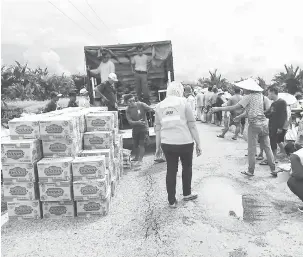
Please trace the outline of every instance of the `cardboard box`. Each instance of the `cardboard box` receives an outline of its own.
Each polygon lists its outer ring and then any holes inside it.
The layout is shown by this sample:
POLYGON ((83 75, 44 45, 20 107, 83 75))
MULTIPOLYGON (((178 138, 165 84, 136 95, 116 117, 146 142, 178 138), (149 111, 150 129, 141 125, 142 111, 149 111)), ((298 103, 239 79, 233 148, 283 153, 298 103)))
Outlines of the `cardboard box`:
POLYGON ((41 143, 40 140, 33 139, 15 140, 10 140, 6 139, 8 140, 3 140, 1 144, 1 149, 2 157, 1 159, 3 164, 14 163, 33 163, 41 159, 42 155, 41 143))
POLYGON ((62 182, 57 182, 39 183, 40 195, 40 200, 43 201, 72 201, 72 183, 68 181, 60 181, 62 182))
POLYGON ((62 115, 51 117, 47 117, 43 119, 40 120, 40 138, 43 140, 49 140, 49 136, 54 136, 59 137, 66 138, 67 136, 71 138, 76 137, 78 133, 80 133, 79 129, 77 126, 76 122, 76 118, 68 116, 68 114, 64 114, 66 115, 62 115))
POLYGON ((36 182, 37 180, 37 164, 35 163, 31 164, 23 163, 17 163, 13 164, 2 164, 3 180, 5 182, 36 182))
POLYGON ((87 132, 98 131, 113 131, 114 127, 114 114, 110 113, 102 112, 98 113, 87 113, 89 114, 85 115, 87 128, 87 132))
POLYGON ((73 184, 74 200, 77 201, 82 201, 92 199, 105 199, 107 195, 109 188, 108 181, 105 177, 105 179, 98 179, 82 181, 74 181, 73 184))
POLYGON ((8 211, 8 215, 10 220, 30 220, 41 219, 41 203, 37 200, 33 201, 28 201, 8 202, 7 205, 8 211))
POLYGON ((88 132, 84 133, 84 150, 104 149, 109 149, 113 147, 114 140, 113 135, 114 134, 110 131, 99 131, 97 132, 88 132))
POLYGON ((12 120, 8 121, 10 136, 11 140, 30 139, 38 139, 40 136, 40 128, 38 118, 39 117, 35 118, 28 116, 30 117, 23 118, 25 117, 20 118, 16 118, 12 120))
POLYGON ((108 195, 104 200, 98 199, 93 199, 82 201, 77 201, 77 216, 80 217, 88 217, 86 218, 93 216, 104 216, 108 214, 109 213, 111 197, 109 192, 108 195))
POLYGON ((37 163, 38 171, 39 182, 46 182, 65 181, 71 181, 72 179, 72 174, 71 163, 74 159, 71 157, 66 157, 64 158, 44 158, 37 163))
POLYGON ((115 129, 119 129, 119 116, 118 111, 108 111, 109 113, 113 113, 114 115, 114 127, 115 129))
POLYGON ((106 174, 108 173, 107 168, 106 170, 105 156, 96 156, 94 157, 78 157, 73 160, 72 165, 73 179, 74 181, 90 179, 104 179, 106 174))
POLYGON ((22 201, 31 201, 39 199, 38 196, 38 192, 37 183, 33 182, 21 182, 17 183, 11 182, 4 182, 3 187, 4 192, 4 196, 3 200, 7 202, 22 201))
POLYGON ((47 158, 64 157, 73 157, 75 156, 81 151, 80 146, 81 145, 79 141, 71 139, 58 139, 54 140, 44 140, 42 141, 43 151, 43 156, 47 158))
POLYGON ((112 167, 113 157, 113 149, 100 149, 96 150, 84 150, 80 152, 79 152, 78 156, 80 157, 97 156, 105 156, 106 166, 106 168, 108 168, 112 167))
POLYGON ((65 201, 63 202, 43 202, 42 205, 43 214, 43 218, 49 218, 53 219, 68 218, 75 217, 75 203, 72 201, 65 201))

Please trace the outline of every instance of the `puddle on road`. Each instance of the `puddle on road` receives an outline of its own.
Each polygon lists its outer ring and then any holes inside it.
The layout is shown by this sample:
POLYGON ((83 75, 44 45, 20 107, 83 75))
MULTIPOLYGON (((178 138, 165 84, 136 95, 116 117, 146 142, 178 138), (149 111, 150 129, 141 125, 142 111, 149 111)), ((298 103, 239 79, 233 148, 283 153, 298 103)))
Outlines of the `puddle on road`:
POLYGON ((203 202, 206 206, 206 211, 212 216, 220 218, 221 217, 227 217, 232 216, 242 220, 243 218, 243 211, 244 213, 242 202, 242 195, 238 192, 229 179, 216 177, 211 177, 205 179, 202 184, 199 193, 199 198, 201 198, 203 202))
POLYGON ((269 202, 267 203, 261 200, 259 195, 255 195, 241 194, 240 186, 230 179, 218 177, 210 177, 205 179, 201 185, 199 193, 199 197, 205 206, 205 210, 209 217, 217 219, 235 218, 239 220, 243 220, 245 222, 252 223, 265 220, 270 216, 273 208, 273 205, 269 202))

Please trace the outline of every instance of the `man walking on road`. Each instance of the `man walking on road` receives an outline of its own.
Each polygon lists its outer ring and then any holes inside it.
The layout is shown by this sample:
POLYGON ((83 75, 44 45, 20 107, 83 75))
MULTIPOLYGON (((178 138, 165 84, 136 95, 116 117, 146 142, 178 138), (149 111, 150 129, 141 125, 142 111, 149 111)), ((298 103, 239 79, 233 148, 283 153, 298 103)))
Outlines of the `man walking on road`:
POLYGON ((128 106, 126 109, 126 117, 129 123, 132 127, 132 134, 133 142, 136 154, 133 160, 137 166, 142 164, 143 159, 145 151, 145 147, 148 142, 149 136, 149 129, 147 120, 146 113, 154 110, 146 104, 141 102, 136 102, 134 96, 130 94, 124 96, 124 101, 128 106))
POLYGON ((143 46, 138 46, 137 49, 138 52, 136 56, 134 56, 131 62, 133 72, 134 72, 136 88, 137 98, 138 96, 139 101, 145 102, 146 104, 150 105, 149 95, 148 82, 148 72, 152 64, 151 63, 151 58, 144 54, 143 53, 143 46), (143 98, 142 96, 143 93, 143 98))
MULTIPOLYGON (((240 102, 233 106, 221 107, 216 107, 212 108, 212 112, 223 111, 231 111, 240 110, 243 108, 245 108, 247 115, 249 124, 248 129, 248 156, 249 166, 247 172, 240 172, 243 174, 249 176, 254 176, 255 165, 256 161, 255 157, 256 153, 256 147, 259 136, 260 140, 260 143, 266 154, 269 166, 271 171, 271 175, 276 177, 277 173, 275 169, 274 157, 270 146, 269 133, 268 123, 264 113, 263 105, 263 97, 262 93, 263 89, 252 79, 248 79, 248 80, 237 83, 236 85, 240 87, 249 88, 249 94, 245 95, 240 102)), ((239 121, 241 120, 238 117, 234 120, 239 121)))
POLYGON ((116 74, 114 73, 110 73, 106 82, 99 85, 95 88, 95 92, 100 96, 100 102, 103 102, 104 105, 108 107, 108 111, 118 111, 117 96, 117 90, 115 84, 118 80, 116 74))
MULTIPOLYGON (((241 122, 235 122, 234 119, 236 117, 243 113, 243 109, 237 109, 239 110, 232 111, 230 114, 230 118, 229 127, 225 127, 224 130, 221 135, 218 135, 219 138, 224 138, 226 133, 228 132, 230 126, 235 125, 236 127, 236 129, 234 137, 231 139, 236 140, 237 140, 238 134, 240 133, 241 127, 241 122)), ((239 93, 241 92, 240 88, 235 88, 234 91, 235 94, 228 100, 227 105, 228 106, 233 106, 239 103, 239 102, 242 98, 241 94, 239 93)))

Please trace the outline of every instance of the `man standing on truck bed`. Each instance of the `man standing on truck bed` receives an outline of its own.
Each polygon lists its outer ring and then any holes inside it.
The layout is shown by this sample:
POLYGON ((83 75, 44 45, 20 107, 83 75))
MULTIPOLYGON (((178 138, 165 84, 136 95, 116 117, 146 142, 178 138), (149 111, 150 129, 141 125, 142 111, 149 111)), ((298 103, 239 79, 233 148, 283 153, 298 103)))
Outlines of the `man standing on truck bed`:
POLYGON ((134 74, 135 78, 136 91, 139 101, 144 102, 149 105, 150 105, 149 95, 148 82, 147 75, 148 77, 148 72, 152 64, 151 63, 151 58, 144 54, 143 53, 143 47, 144 46, 140 45, 137 48, 137 55, 134 56, 131 62, 132 70, 134 74), (142 96, 143 93, 143 98, 142 96))
MULTIPOLYGON (((98 68, 92 70, 88 69, 89 73, 95 75, 100 75, 101 80, 101 84, 106 82, 108 79, 109 74, 114 73, 115 73, 115 66, 113 62, 110 59, 111 56, 109 52, 103 52, 102 55, 99 51, 98 56, 98 58, 101 59, 101 62, 98 68)), ((94 104, 98 106, 102 105, 101 104, 101 96, 98 91, 95 90, 95 95, 94 104)))
POLYGON ((115 73, 110 73, 106 82, 99 85, 94 89, 96 93, 100 96, 100 102, 101 102, 106 106, 108 107, 108 111, 118 111, 117 96, 117 91, 115 83, 119 81, 118 80, 117 77, 115 73))

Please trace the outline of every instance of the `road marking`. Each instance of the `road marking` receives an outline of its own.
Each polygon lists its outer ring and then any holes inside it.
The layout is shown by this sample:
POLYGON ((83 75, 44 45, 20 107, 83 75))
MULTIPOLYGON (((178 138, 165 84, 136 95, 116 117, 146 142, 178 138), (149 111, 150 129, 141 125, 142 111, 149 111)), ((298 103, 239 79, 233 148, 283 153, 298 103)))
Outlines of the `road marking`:
POLYGON ((6 223, 8 220, 8 212, 7 212, 1 216, 1 228, 5 223, 6 225, 6 223))

